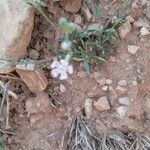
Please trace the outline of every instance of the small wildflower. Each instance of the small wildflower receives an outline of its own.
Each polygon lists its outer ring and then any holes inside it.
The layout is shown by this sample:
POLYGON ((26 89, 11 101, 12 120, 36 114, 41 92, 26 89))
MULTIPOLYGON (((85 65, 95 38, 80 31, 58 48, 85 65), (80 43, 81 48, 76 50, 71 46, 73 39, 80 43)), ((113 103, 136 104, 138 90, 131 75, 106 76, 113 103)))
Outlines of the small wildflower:
POLYGON ((67 57, 67 55, 65 59, 60 59, 60 60, 59 62, 56 58, 51 65, 51 69, 53 69, 51 71, 52 77, 57 78, 59 75, 59 79, 62 80, 63 80, 67 79, 69 74, 73 74, 73 66, 69 64, 68 60, 66 59, 67 57))

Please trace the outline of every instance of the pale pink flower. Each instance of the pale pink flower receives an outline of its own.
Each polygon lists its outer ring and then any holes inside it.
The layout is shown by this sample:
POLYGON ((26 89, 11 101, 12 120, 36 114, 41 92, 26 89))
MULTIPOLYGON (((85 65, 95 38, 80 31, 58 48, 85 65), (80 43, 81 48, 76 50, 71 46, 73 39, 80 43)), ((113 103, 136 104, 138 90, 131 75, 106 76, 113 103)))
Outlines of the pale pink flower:
POLYGON ((69 62, 68 61, 64 59, 60 59, 60 60, 59 62, 56 58, 51 65, 51 69, 53 69, 51 71, 52 77, 57 78, 59 75, 59 79, 62 80, 63 80, 67 79, 69 74, 73 74, 73 66, 69 64, 69 62))

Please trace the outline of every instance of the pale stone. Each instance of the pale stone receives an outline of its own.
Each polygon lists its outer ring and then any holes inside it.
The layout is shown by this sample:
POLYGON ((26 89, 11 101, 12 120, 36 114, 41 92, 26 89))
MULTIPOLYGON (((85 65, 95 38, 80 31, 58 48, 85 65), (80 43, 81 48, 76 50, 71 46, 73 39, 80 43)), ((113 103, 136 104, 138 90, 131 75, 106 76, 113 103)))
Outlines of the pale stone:
POLYGON ((107 91, 108 90, 108 86, 103 86, 100 88, 104 91, 107 91))
POLYGON ((74 23, 81 25, 82 23, 82 18, 79 14, 75 14, 74 17, 74 23))
MULTIPOLYGON (((26 55, 27 49, 27 47, 29 43, 31 38, 31 34, 33 27, 34 12, 30 5, 27 4, 26 1, 22 0, 1 0, 0 3, 0 49, 0 58, 5 59, 9 59, 18 60, 22 58, 26 55)), ((0 73, 7 73, 13 70, 13 66, 12 68, 9 67, 8 69, 7 67, 3 69, 0 69, 0 73)))
POLYGON ((118 99, 118 100, 121 105, 125 105, 128 106, 129 104, 129 97, 122 97, 118 99))
POLYGON ((123 93, 127 91, 127 89, 123 87, 118 85, 116 89, 121 92, 123 92, 123 93))
POLYGON ((80 78, 84 78, 86 76, 86 72, 84 71, 79 71, 77 74, 80 78))
POLYGON ((147 5, 146 12, 146 16, 150 21, 150 4, 148 7, 147 5))
POLYGON ((142 27, 140 31, 141 36, 149 35, 150 33, 148 29, 144 27, 142 27))
POLYGON ((87 118, 90 118, 92 114, 92 109, 93 99, 91 98, 87 98, 84 103, 85 111, 85 113, 87 118))
POLYGON ((140 0, 140 1, 142 5, 146 5, 148 1, 149 0, 140 0))
POLYGON ((119 86, 127 86, 127 81, 125 80, 120 80, 118 83, 119 86))
POLYGON ((29 55, 29 58, 36 60, 37 60, 40 54, 39 53, 37 50, 32 50, 30 51, 28 57, 29 55))
POLYGON ((37 69, 33 71, 21 70, 18 69, 16 70, 19 75, 20 75, 21 79, 25 82, 28 87, 33 93, 37 93, 41 92, 45 89, 48 84, 48 83, 47 79, 42 69, 37 69))
POLYGON ((66 91, 66 87, 62 84, 60 84, 60 91, 61 93, 65 93, 66 91))
POLYGON ((132 23, 136 20, 131 16, 130 15, 126 17, 126 20, 132 23))
POLYGON ((128 45, 127 48, 128 52, 133 55, 136 54, 136 53, 139 49, 141 47, 133 45, 128 45))
POLYGON ((137 86, 138 82, 137 84, 137 81, 133 81, 132 84, 135 86, 137 86))
POLYGON ((150 26, 150 25, 149 21, 145 18, 139 18, 138 20, 134 22, 134 26, 137 27, 142 27, 149 28, 150 26))
POLYGON ((111 84, 114 82, 110 79, 106 79, 106 84, 110 85, 111 84))
POLYGON ((81 11, 85 17, 87 21, 90 21, 92 19, 92 15, 89 9, 85 4, 81 9, 81 11))
POLYGON ((105 85, 106 81, 107 80, 103 77, 102 76, 99 72, 95 72, 94 75, 94 79, 95 77, 96 82, 102 86, 105 85))
POLYGON ((95 103, 93 104, 97 110, 102 112, 110 109, 110 105, 106 96, 99 98, 97 102, 93 102, 95 103))
POLYGON ((121 106, 116 109, 118 110, 116 110, 120 117, 124 117, 125 116, 127 111, 127 107, 125 106, 121 106))
POLYGON ((129 21, 127 21, 123 23, 119 28, 119 35, 121 39, 125 39, 128 34, 130 33, 131 29, 131 25, 129 21))

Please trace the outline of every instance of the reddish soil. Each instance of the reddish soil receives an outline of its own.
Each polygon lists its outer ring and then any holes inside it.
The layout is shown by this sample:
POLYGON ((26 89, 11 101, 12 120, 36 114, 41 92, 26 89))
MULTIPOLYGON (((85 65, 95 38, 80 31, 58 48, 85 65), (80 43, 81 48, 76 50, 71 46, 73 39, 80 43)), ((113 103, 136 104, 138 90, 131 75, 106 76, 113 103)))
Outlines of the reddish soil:
MULTIPOLYGON (((18 100, 11 100, 10 119, 10 124, 11 130, 17 134, 16 136, 10 136, 3 134, 2 138, 6 143, 7 149, 12 150, 58 150, 60 145, 63 134, 73 118, 77 115, 86 115, 84 111, 84 103, 86 98, 91 97, 93 101, 97 101, 99 97, 104 96, 108 98, 111 108, 110 110, 102 114, 93 107, 91 117, 88 119, 89 127, 99 133, 106 128, 116 128, 123 131, 132 130, 137 130, 150 136, 150 121, 146 110, 145 109, 146 97, 150 98, 150 66, 149 68, 150 60, 150 35, 139 38, 139 29, 132 26, 132 30, 125 40, 119 40, 113 56, 110 57, 108 61, 103 64, 95 63, 91 74, 85 74, 82 63, 78 62, 73 62, 75 73, 67 79, 69 80, 63 81, 51 78, 49 68, 44 69, 46 75, 48 79, 49 84, 45 91, 38 94, 35 101, 35 95, 29 91, 25 84, 21 81, 11 80, 10 85, 10 89, 18 95, 18 100), (118 99, 125 96, 129 98, 130 102, 127 113, 123 118, 118 117, 116 110, 116 108, 120 106, 118 99), (95 73, 98 73, 106 79, 111 79, 113 82, 107 91, 103 91, 95 79, 95 73), (127 45, 131 44, 140 46, 140 48, 136 54, 132 55, 127 52, 127 45), (126 91, 120 92, 117 88, 117 83, 121 80, 127 80, 126 91), (27 113, 26 102, 30 100, 31 106, 27 113), (63 93, 60 90, 61 83, 66 89, 63 93), (42 107, 38 108, 42 105, 42 107)), ((31 42, 27 52, 29 52, 34 48, 39 54, 38 60, 52 56, 52 52, 46 47, 50 43, 54 43, 55 46, 59 45, 55 39, 60 36, 60 33, 55 29, 40 15, 35 15, 35 24, 31 42)), ((108 19, 119 4, 118 0, 113 2, 113 4, 109 1, 105 2, 99 1, 101 8, 100 19, 102 24, 108 19)), ((72 21, 74 20, 74 14, 67 13, 60 7, 56 4, 55 9, 48 9, 52 11, 47 11, 47 15, 52 16, 56 21, 61 16, 68 18, 72 21)), ((77 14, 81 15, 84 24, 88 24, 80 12, 77 14)), ((144 17, 144 14, 136 16, 136 20, 140 17, 144 17)), ((144 13, 144 5, 142 10, 144 13)), ((132 8, 130 4, 129 9, 132 8)))

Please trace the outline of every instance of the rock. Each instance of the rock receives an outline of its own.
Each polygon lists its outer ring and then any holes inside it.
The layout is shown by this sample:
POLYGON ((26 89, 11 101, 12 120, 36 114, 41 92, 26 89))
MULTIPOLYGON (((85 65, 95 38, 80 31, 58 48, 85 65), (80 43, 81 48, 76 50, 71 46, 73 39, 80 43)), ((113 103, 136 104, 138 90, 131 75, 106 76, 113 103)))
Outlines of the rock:
POLYGON ((74 17, 74 23, 81 25, 82 23, 82 18, 79 14, 75 14, 74 17))
POLYGON ((150 24, 148 20, 145 18, 139 18, 138 20, 134 22, 134 26, 138 28, 138 27, 142 27, 149 28, 150 25, 148 24, 150 24))
POLYGON ((130 15, 126 17, 126 20, 130 22, 131 23, 132 23, 136 20, 131 16, 130 15))
POLYGON ((123 23, 119 28, 119 35, 121 39, 125 39, 127 35, 131 32, 131 25, 129 21, 127 21, 123 23))
POLYGON ((90 118, 92 114, 92 109, 93 99, 91 98, 87 98, 84 103, 85 111, 85 113, 87 118, 90 118))
POLYGON ((48 84, 48 82, 46 77, 42 69, 37 69, 33 71, 21 70, 18 69, 16 70, 19 75, 24 82, 25 82, 28 87, 33 93, 37 93, 41 92, 45 89, 48 84))
POLYGON ((136 53, 139 49, 141 47, 133 45, 128 45, 127 48, 128 52, 133 55, 136 54, 136 53))
POLYGON ((149 6, 147 6, 146 11, 145 14, 146 12, 146 16, 150 21, 150 4, 149 6))
POLYGON ((125 116, 127 111, 127 107, 125 106, 121 106, 116 109, 118 110, 116 110, 120 117, 124 117, 125 116))
POLYGON ((102 86, 105 85, 106 81, 107 80, 103 77, 102 76, 100 73, 96 72, 94 73, 94 77, 96 81, 96 82, 102 86))
POLYGON ((140 1, 143 6, 147 4, 147 0, 140 0, 140 1))
POLYGON ((110 109, 110 105, 106 96, 99 98, 97 102, 93 102, 95 103, 93 104, 98 111, 102 112, 110 109))
POLYGON ((89 21, 92 19, 92 15, 89 9, 85 4, 81 9, 81 11, 88 22, 89 21))
MULTIPOLYGON (((29 43, 31 38, 31 34, 33 27, 34 11, 31 7, 31 6, 26 3, 26 1, 22 0, 3 0, 5 1, 0 1, 0 47, 0 58, 7 59, 19 60, 25 56, 27 51, 27 47, 29 43)), ((14 70, 14 68, 12 67, 7 67, 3 69, 0 69, 0 73, 8 73, 14 70)))
POLYGON ((150 33, 148 29, 144 27, 142 27, 140 31, 141 36, 144 36, 150 34, 150 33))
POLYGON ((138 82, 137 84, 137 81, 133 81, 132 84, 135 86, 137 86, 138 82))
POLYGON ((64 0, 60 1, 60 4, 65 11, 73 13, 77 13, 81 7, 81 0, 64 0))
POLYGON ((113 82, 111 79, 106 79, 106 84, 111 85, 113 82))
POLYGON ((50 109, 50 104, 48 95, 45 93, 41 93, 36 96, 37 97, 27 99, 26 104, 26 106, 27 116, 30 117, 30 115, 34 114, 43 113, 47 113, 50 109))
POLYGON ((118 83, 119 86, 127 86, 127 81, 125 80, 120 80, 118 83))
POLYGON ((118 99, 119 103, 122 105, 128 106, 129 104, 129 97, 122 97, 118 99))
POLYGON ((121 92, 123 93, 127 91, 127 89, 123 87, 118 85, 116 89, 121 92))
POLYGON ((35 50, 31 50, 28 55, 29 57, 30 58, 36 60, 37 60, 40 54, 39 53, 39 52, 35 50))
POLYGON ((66 91, 66 87, 64 85, 60 84, 60 91, 61 93, 65 93, 66 91))
POLYGON ((143 6, 139 3, 136 1, 135 0, 132 4, 132 17, 138 19, 136 18, 142 17, 143 11, 143 6))
POLYGON ((147 114, 147 115, 150 120, 150 95, 146 95, 144 99, 143 106, 144 106, 144 110, 147 114))
POLYGON ((108 86, 103 86, 100 88, 104 91, 107 91, 108 90, 108 86))

